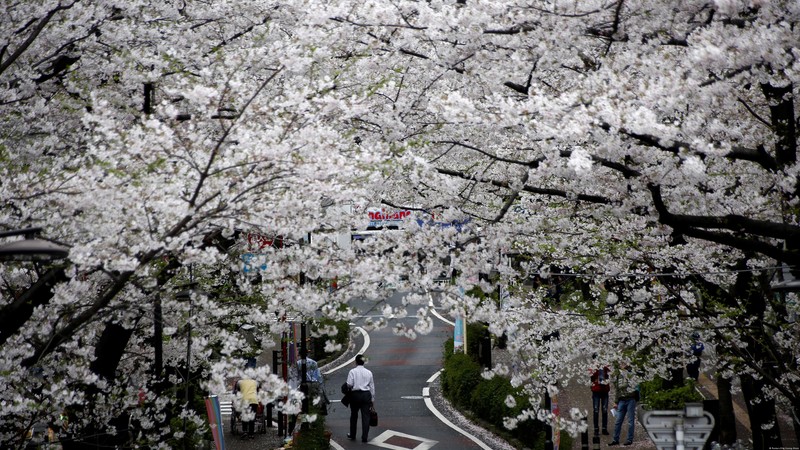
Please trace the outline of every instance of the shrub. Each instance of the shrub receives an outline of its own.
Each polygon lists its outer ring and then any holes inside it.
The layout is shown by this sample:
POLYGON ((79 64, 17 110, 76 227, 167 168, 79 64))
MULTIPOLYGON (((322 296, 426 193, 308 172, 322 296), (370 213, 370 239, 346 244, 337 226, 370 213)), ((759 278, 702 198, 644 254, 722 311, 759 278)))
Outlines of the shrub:
POLYGON ((343 348, 347 348, 349 337, 350 327, 348 321, 341 320, 337 321, 327 318, 323 318, 314 324, 313 332, 316 332, 320 328, 332 325, 336 327, 336 336, 323 336, 313 338, 311 352, 312 357, 322 366, 326 361, 337 355, 342 353, 341 351, 335 352, 325 352, 325 345, 327 341, 332 340, 343 348))
POLYGON ((331 447, 329 443, 330 435, 327 431, 326 424, 326 416, 321 414, 321 409, 320 405, 316 405, 309 403, 309 414, 316 416, 316 421, 300 426, 300 431, 293 440, 291 448, 295 449, 310 450, 326 450, 331 447))
POLYGON ((467 326, 467 354, 474 359, 478 360, 480 341, 484 338, 488 338, 489 334, 487 325, 480 323, 469 323, 467 326))
POLYGON ((664 389, 664 380, 660 378, 655 379, 641 384, 641 403, 650 409, 665 410, 676 410, 683 409, 686 403, 697 402, 703 402, 703 397, 695 388, 695 381, 692 379, 686 379, 683 386, 676 387, 671 389, 664 389))
POLYGON ((454 353, 454 340, 453 338, 449 338, 444 344, 444 358, 445 364, 454 353))
POLYGON ((472 393, 470 401, 472 411, 481 418, 495 424, 502 424, 504 417, 515 415, 522 409, 517 406, 513 408, 509 408, 505 403, 507 396, 515 393, 513 388, 510 384, 507 379, 496 376, 489 380, 482 380, 476 387, 472 393))
MULTIPOLYGON (((458 409, 472 414, 473 418, 489 429, 506 439, 517 447, 527 447, 541 450, 544 446, 544 424, 530 419, 521 423, 513 430, 506 429, 503 425, 503 418, 514 417, 523 410, 530 408, 530 404, 518 388, 512 387, 508 379, 496 376, 488 380, 481 376, 482 369, 473 356, 462 353, 453 353, 452 338, 444 344, 444 370, 441 377, 442 394, 458 409), (513 395, 517 404, 509 408, 505 403, 508 395, 513 395)), ((561 433, 562 439, 562 448, 569 448, 572 439, 565 433, 561 433)))
POLYGON ((329 438, 326 434, 325 422, 323 416, 318 416, 315 421, 308 424, 308 428, 304 429, 301 426, 301 429, 292 443, 292 448, 296 449, 311 450, 326 450, 330 448, 329 438))
POLYGON ((470 408, 470 402, 471 394, 481 380, 481 368, 472 358, 465 354, 461 353, 456 353, 449 357, 445 366, 442 376, 442 389, 445 396, 456 406, 470 408))

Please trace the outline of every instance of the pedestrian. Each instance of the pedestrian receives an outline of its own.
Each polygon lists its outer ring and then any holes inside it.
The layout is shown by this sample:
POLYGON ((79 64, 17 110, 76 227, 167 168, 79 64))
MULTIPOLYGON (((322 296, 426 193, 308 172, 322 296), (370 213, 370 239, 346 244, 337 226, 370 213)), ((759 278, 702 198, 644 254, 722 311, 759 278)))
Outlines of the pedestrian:
MULTIPOLYGON (((608 409, 610 386, 610 368, 606 365, 600 366, 596 361, 590 369, 591 375, 590 374, 593 409, 594 435, 600 435, 600 423, 597 419, 602 418, 602 435, 609 435, 608 428, 608 409)), ((597 353, 593 353, 592 358, 595 362, 597 358, 597 353)))
POLYGON ((349 371, 346 383, 350 391, 348 395, 350 402, 351 411, 350 418, 350 431, 347 435, 347 439, 354 440, 356 435, 359 413, 360 413, 362 425, 362 431, 361 438, 362 442, 367 442, 368 438, 370 422, 370 409, 374 405, 375 393, 375 386, 372 372, 364 367, 365 359, 363 355, 359 354, 355 359, 356 366, 349 371))
POLYGON ((638 384, 635 379, 635 375, 629 364, 624 363, 616 373, 615 380, 615 395, 616 401, 614 407, 616 411, 616 418, 613 439, 609 446, 619 445, 620 434, 623 423, 627 416, 628 422, 628 428, 627 439, 624 444, 627 446, 633 444, 634 433, 634 429, 636 418, 636 404, 639 398, 639 393, 638 384))
MULTIPOLYGON (((255 439, 255 419, 258 412, 259 401, 258 396, 259 383, 250 378, 242 378, 235 384, 234 392, 238 392, 242 395, 240 404, 248 406, 252 415, 247 421, 243 421, 243 432, 241 439, 255 439)), ((244 420, 244 413, 242 417, 244 420)))
MULTIPOLYGON (((299 388, 304 395, 302 413, 310 413, 309 407, 312 401, 318 408, 318 412, 323 415, 327 415, 327 409, 330 402, 324 390, 322 375, 315 360, 309 357, 305 348, 301 348, 300 353, 300 357, 296 362, 295 366, 290 371, 290 388, 295 389, 299 388)), ((297 415, 290 415, 289 430, 293 430, 296 424, 297 415)))
POLYGON ((699 379, 699 368, 702 354, 704 350, 704 344, 700 341, 700 337, 699 333, 695 331, 692 335, 693 342, 688 351, 689 354, 692 359, 686 366, 688 376, 696 381, 699 379))
POLYGON ((318 367, 318 363, 313 359, 307 355, 307 351, 305 349, 301 349, 300 354, 300 359, 297 360, 297 364, 298 372, 302 375, 303 365, 305 365, 306 377, 303 381, 321 384, 323 381, 321 373, 318 367))

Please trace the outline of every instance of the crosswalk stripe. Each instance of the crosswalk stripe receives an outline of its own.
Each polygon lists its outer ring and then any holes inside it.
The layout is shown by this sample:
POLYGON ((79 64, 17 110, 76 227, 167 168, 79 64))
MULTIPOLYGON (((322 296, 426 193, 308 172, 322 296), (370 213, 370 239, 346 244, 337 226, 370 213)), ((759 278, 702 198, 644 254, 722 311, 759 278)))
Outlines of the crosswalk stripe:
POLYGON ((222 416, 230 416, 232 413, 232 401, 220 401, 220 411, 222 416))

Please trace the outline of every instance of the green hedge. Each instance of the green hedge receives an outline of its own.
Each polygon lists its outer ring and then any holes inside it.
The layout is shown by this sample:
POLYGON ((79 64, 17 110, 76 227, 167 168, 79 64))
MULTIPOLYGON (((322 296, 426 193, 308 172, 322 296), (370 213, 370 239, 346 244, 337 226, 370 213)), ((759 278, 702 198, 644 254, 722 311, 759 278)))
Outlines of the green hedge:
POLYGON ((301 428, 297 436, 293 438, 291 448, 305 450, 326 450, 330 448, 330 435, 326 434, 326 429, 324 416, 317 416, 317 420, 309 424, 307 428, 301 428))
MULTIPOLYGON (((480 376, 483 370, 476 360, 476 355, 453 352, 453 340, 449 339, 445 344, 444 353, 445 359, 443 372, 441 376, 441 384, 443 395, 458 409, 467 413, 487 428, 520 448, 524 447, 540 450, 544 448, 545 432, 545 425, 539 421, 529 420, 521 423, 513 430, 506 429, 503 425, 503 418, 513 417, 523 410, 531 408, 530 404, 519 388, 512 387, 508 379, 496 376, 488 380, 480 376), (506 404, 506 398, 510 395, 515 398, 516 405, 510 408, 506 404)), ((567 433, 561 433, 561 448, 570 449, 572 440, 567 433)))
POLYGON ((314 337, 312 341, 311 356, 322 366, 342 353, 342 351, 330 352, 325 352, 325 346, 327 341, 331 340, 340 345, 345 349, 348 347, 350 329, 349 322, 344 320, 337 321, 327 318, 322 318, 315 322, 312 329, 316 332, 320 328, 332 325, 336 327, 337 333, 335 336, 314 337))
MULTIPOLYGON (((510 413, 515 414, 521 411, 521 407, 509 408, 504 404, 508 395, 513 395, 518 397, 516 391, 505 378, 496 376, 489 380, 485 380, 477 385, 470 398, 471 405, 474 413, 493 424, 502 424, 503 418, 508 416, 510 413)), ((515 399, 519 402, 519 398, 515 399)))
POLYGON ((451 355, 446 362, 444 371, 442 375, 442 389, 448 399, 457 407, 470 408, 471 404, 471 394, 482 380, 480 366, 468 355, 461 353, 451 355))
POLYGON ((703 397, 696 389, 696 382, 692 379, 684 379, 684 385, 670 389, 664 388, 665 380, 659 378, 640 384, 640 392, 641 396, 640 401, 647 409, 656 410, 678 410, 683 409, 686 403, 699 402, 703 402, 703 397))

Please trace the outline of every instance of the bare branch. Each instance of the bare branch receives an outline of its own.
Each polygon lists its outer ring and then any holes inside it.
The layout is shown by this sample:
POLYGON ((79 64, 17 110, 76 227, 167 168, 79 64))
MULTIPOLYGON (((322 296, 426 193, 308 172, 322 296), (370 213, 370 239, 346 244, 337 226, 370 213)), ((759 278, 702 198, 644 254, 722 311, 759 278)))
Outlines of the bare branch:
POLYGON ((75 4, 73 3, 66 5, 60 5, 47 13, 37 24, 31 32, 27 39, 4 61, 0 62, 0 75, 17 60, 37 38, 41 32, 58 12, 71 8, 75 4))

